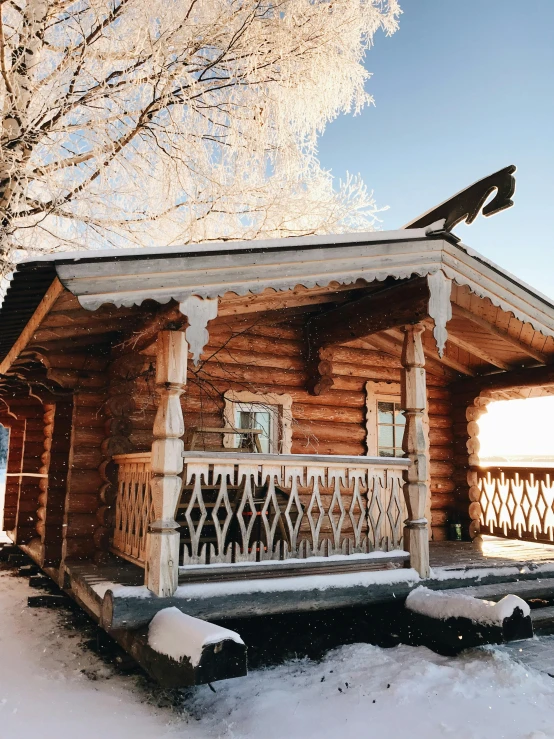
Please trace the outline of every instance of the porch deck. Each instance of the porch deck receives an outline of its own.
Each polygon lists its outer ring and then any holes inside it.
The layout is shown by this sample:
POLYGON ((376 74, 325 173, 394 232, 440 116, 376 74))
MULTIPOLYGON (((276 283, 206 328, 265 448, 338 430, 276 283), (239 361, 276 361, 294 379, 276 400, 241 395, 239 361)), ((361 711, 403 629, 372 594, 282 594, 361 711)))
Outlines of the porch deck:
POLYGON ((172 598, 155 598, 143 587, 144 573, 142 568, 115 556, 103 565, 67 561, 65 586, 89 613, 100 621, 106 618, 106 599, 113 623, 104 625, 114 628, 123 624, 132 626, 134 609, 140 611, 139 621, 150 611, 177 604, 190 615, 208 619, 221 619, 300 611, 309 611, 392 602, 404 599, 411 589, 421 584, 434 589, 468 588, 480 584, 506 583, 524 580, 551 579, 554 589, 554 545, 485 536, 482 550, 478 550, 469 542, 438 542, 430 544, 432 576, 422 581, 412 569, 404 569, 356 572, 328 575, 326 584, 320 575, 305 575, 294 577, 276 577, 253 580, 239 568, 234 568, 234 580, 186 584, 182 575, 178 589, 172 598))

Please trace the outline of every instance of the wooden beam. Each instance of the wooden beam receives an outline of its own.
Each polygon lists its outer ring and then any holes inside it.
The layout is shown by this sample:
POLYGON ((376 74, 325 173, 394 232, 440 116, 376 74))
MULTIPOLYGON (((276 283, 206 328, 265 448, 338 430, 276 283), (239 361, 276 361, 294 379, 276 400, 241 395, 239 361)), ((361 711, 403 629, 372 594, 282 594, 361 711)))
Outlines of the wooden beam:
POLYGON ((453 317, 463 318, 471 322, 505 341, 510 344, 519 351, 535 359, 542 364, 547 364, 549 360, 547 355, 537 350, 522 342, 483 318, 474 314, 470 311, 452 302, 452 307, 453 317))
POLYGON ((315 353, 322 347, 366 337, 375 333, 410 323, 416 323, 428 316, 429 290, 427 278, 418 278, 413 280, 398 283, 310 318, 306 325, 306 335, 310 350, 310 354, 315 353))
POLYGON ((484 390, 508 390, 520 388, 541 387, 554 385, 554 366, 533 367, 514 370, 507 372, 501 372, 483 376, 470 381, 465 379, 457 383, 459 390, 463 392, 466 387, 472 391, 478 393, 484 390))
MULTIPOLYGON (((475 356, 500 369, 508 370, 512 369, 512 366, 495 357, 486 350, 456 335, 450 325, 448 331, 448 340, 454 345, 475 356)), ((424 323, 428 329, 432 330, 432 326, 430 322, 424 321, 424 323)))
POLYGON ((0 364, 0 375, 6 374, 13 363, 32 338, 35 332, 45 317, 51 309, 58 297, 65 289, 57 276, 52 283, 30 319, 14 344, 4 359, 0 364))

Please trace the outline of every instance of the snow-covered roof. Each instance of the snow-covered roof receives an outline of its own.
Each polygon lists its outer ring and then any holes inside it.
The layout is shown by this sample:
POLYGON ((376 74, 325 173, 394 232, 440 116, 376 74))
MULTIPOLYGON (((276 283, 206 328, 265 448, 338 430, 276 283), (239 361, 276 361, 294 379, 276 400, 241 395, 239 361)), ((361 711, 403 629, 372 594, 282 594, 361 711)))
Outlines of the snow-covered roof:
POLYGON ((432 275, 439 272, 459 285, 465 285, 473 292, 548 336, 554 335, 554 302, 462 243, 453 233, 443 231, 443 220, 426 227, 364 233, 300 237, 270 240, 210 243, 168 247, 58 253, 28 260, 18 265, 0 312, 2 334, 0 350, 14 339, 22 329, 56 275, 67 290, 77 296, 84 308, 93 310, 106 303, 122 306, 139 305, 148 298, 164 304, 173 299, 181 303, 191 296, 214 298, 230 293, 242 295, 259 293, 268 288, 282 292, 297 287, 325 287, 332 283, 351 284, 361 279, 367 283, 392 277, 398 279, 432 275))

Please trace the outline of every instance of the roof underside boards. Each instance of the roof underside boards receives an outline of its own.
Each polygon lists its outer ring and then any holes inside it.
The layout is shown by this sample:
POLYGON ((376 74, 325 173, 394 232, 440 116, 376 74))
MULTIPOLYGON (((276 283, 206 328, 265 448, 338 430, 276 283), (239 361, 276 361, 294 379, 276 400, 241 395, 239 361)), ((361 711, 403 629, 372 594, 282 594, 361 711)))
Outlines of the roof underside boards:
MULTIPOLYGON (((381 280, 404 280, 441 271, 452 280, 453 317, 448 324, 449 339, 442 361, 438 356, 430 331, 426 332, 426 351, 430 371, 443 369, 445 375, 473 375, 535 364, 548 364, 554 356, 554 306, 549 300, 457 242, 456 237, 416 230, 330 237, 309 237, 271 241, 199 245, 183 248, 103 251, 92 256, 90 252, 52 255, 42 260, 19 265, 0 311, 0 360, 6 356, 57 274, 67 290, 40 324, 30 344, 58 349, 69 338, 84 345, 106 340, 110 331, 129 338, 148 318, 167 310, 179 311, 176 303, 191 295, 220 298, 219 316, 234 317, 254 312, 267 314, 267 320, 277 322, 293 312, 317 310, 321 303, 341 304, 381 287, 381 280), (139 311, 131 307, 146 302, 139 311)), ((402 339, 392 329, 370 337, 379 350, 397 355, 402 339)))
POLYGON ((269 287, 281 292, 296 287, 325 287, 332 281, 351 285, 361 278, 368 283, 390 277, 398 279, 429 275, 441 270, 458 285, 465 285, 475 294, 489 301, 547 335, 554 335, 554 307, 548 299, 517 282, 514 278, 450 240, 417 234, 417 238, 386 241, 382 233, 380 241, 364 241, 336 246, 308 245, 304 247, 282 245, 279 249, 259 250, 237 250, 179 255, 172 254, 154 258, 150 252, 146 258, 100 259, 57 264, 57 273, 63 284, 78 297, 84 307, 93 310, 105 303, 128 306, 139 305, 148 298, 164 304, 171 299, 181 302, 191 295, 207 298, 221 297, 230 292, 240 295, 256 294, 269 287))

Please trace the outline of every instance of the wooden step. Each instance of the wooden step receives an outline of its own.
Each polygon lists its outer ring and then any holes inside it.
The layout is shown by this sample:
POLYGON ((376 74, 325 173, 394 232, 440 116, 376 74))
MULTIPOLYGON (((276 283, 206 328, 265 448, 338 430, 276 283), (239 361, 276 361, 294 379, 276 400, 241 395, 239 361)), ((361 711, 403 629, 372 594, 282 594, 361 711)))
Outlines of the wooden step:
POLYGON ((450 593, 469 595, 478 598, 488 600, 497 601, 509 594, 515 594, 527 601, 535 598, 554 599, 554 577, 541 577, 540 579, 526 580, 521 580, 513 582, 506 582, 452 589, 448 589, 450 593))
POLYGON ((185 566, 179 570, 179 584, 198 582, 218 582, 238 580, 249 580, 309 575, 320 575, 353 573, 387 569, 403 568, 407 560, 407 555, 385 555, 381 557, 331 559, 327 560, 319 558, 300 560, 296 559, 284 560, 278 563, 248 562, 232 565, 225 565, 217 564, 201 566, 196 565, 188 570, 185 566))
POLYGON ((534 630, 543 633, 554 633, 554 606, 550 606, 548 607, 533 609, 531 612, 531 618, 534 630))

